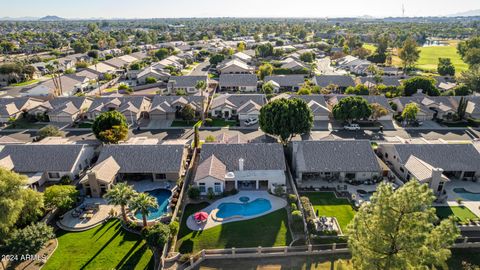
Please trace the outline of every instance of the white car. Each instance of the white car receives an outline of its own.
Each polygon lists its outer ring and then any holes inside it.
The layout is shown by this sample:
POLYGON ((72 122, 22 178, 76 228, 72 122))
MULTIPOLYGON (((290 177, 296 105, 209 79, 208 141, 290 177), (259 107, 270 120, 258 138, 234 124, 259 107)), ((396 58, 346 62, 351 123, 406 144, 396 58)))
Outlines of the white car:
POLYGON ((348 124, 344 126, 344 129, 347 130, 360 130, 360 126, 357 124, 348 124))
POLYGON ((254 125, 258 123, 258 119, 256 118, 248 118, 248 119, 244 121, 244 125, 246 126, 250 126, 254 125))

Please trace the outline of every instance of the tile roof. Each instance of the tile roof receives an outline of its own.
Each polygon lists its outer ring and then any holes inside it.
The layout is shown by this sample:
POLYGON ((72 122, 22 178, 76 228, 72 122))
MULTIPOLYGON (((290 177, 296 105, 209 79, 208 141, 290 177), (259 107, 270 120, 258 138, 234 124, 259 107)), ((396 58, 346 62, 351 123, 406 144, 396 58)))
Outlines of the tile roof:
POLYGON ((305 82, 305 78, 304 75, 275 75, 271 76, 267 76, 264 78, 264 82, 273 81, 279 84, 280 87, 296 87, 301 85, 305 82))
POLYGON ((254 74, 221 74, 219 78, 219 86, 222 87, 226 87, 245 86, 257 86, 258 80, 257 76, 254 74))
POLYGON ((206 159, 201 163, 199 164, 195 174, 194 182, 205 178, 209 176, 213 177, 219 180, 224 180, 225 175, 227 172, 225 164, 224 164, 214 155, 212 155, 206 159))
POLYGON ((175 84, 175 87, 181 87, 179 88, 186 87, 195 87, 198 81, 207 81, 208 76, 171 76, 168 83, 170 85, 174 80, 175 84))
POLYGON ((326 87, 331 84, 338 85, 336 86, 342 87, 355 86, 355 82, 354 82, 353 78, 347 75, 321 75, 319 76, 315 76, 315 80, 318 86, 322 87, 326 87))
POLYGON ((261 106, 265 105, 266 99, 266 98, 264 94, 222 94, 212 100, 211 105, 211 109, 215 109, 216 108, 225 106, 229 106, 233 108, 238 108, 247 103, 251 101, 261 106))

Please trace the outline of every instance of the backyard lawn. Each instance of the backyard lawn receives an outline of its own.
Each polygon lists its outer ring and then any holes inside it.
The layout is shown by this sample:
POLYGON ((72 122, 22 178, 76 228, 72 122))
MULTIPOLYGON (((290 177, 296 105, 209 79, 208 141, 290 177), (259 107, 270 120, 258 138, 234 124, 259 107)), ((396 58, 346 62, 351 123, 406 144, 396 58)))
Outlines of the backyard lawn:
POLYGON ((355 214, 355 212, 348 200, 341 198, 337 198, 333 192, 307 192, 300 195, 305 196, 309 198, 310 201, 313 206, 315 212, 320 216, 336 217, 337 221, 338 221, 341 228, 342 232, 346 231, 347 226, 353 218, 355 214))
POLYGON ((474 220, 479 218, 465 206, 443 206, 441 207, 435 207, 437 216, 442 219, 446 218, 452 215, 459 218, 462 221, 464 221, 473 219, 474 220))
POLYGON ((126 231, 121 228, 120 220, 112 220, 102 225, 83 232, 71 232, 59 231, 57 234, 59 244, 56 250, 42 269, 46 270, 51 269, 153 269, 153 257, 151 251, 141 237, 132 233, 126 231))
POLYGON ((171 125, 171 127, 190 127, 194 126, 197 122, 196 120, 189 121, 181 120, 174 120, 171 125))
POLYGON ((177 249, 182 253, 195 253, 203 249, 220 249, 234 247, 238 248, 247 247, 255 247, 288 246, 292 240, 290 232, 287 225, 287 214, 285 209, 281 209, 261 217, 248 220, 229 223, 211 228, 204 231, 191 231, 186 225, 187 218, 192 214, 206 207, 209 204, 204 203, 193 205, 187 205, 183 214, 182 223, 178 234, 177 249))
POLYGON ((236 126, 237 124, 237 122, 235 121, 220 119, 212 119, 211 126, 214 127, 219 127, 236 126))
POLYGON ((40 124, 33 122, 31 122, 24 118, 19 118, 13 123, 8 125, 7 129, 39 129, 45 126, 45 124, 40 124))

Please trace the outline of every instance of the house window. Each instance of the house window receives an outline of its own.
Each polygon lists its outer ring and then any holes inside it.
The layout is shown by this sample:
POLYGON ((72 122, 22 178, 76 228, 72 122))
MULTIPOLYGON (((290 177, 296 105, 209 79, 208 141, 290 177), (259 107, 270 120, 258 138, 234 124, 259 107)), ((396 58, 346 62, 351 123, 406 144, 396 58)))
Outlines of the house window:
POLYGON ((221 183, 215 183, 214 185, 214 189, 215 193, 220 193, 221 191, 221 183))
POLYGON ((232 115, 238 114, 237 113, 237 111, 236 110, 232 110, 232 115))
POLYGON ((403 174, 404 173, 404 169, 402 168, 400 168, 400 170, 403 174))
POLYGON ((155 178, 158 179, 166 179, 166 175, 164 174, 155 174, 155 178))
POLYGON ((385 153, 385 157, 388 158, 388 153, 385 153))
POLYGON ((215 110, 215 114, 217 115, 221 115, 221 110, 215 110))
POLYGON ((60 178, 60 174, 56 172, 52 173, 51 171, 49 174, 48 172, 49 178, 53 179, 57 179, 60 178))
POLYGON ((473 171, 468 171, 463 173, 465 174, 462 176, 467 177, 474 177, 475 176, 475 172, 473 171))
POLYGON ((198 186, 199 184, 199 189, 201 193, 205 193, 206 191, 205 183, 199 183, 198 186))
POLYGON ((443 189, 445 181, 444 183, 443 181, 439 183, 437 190, 437 192, 441 192, 443 189))

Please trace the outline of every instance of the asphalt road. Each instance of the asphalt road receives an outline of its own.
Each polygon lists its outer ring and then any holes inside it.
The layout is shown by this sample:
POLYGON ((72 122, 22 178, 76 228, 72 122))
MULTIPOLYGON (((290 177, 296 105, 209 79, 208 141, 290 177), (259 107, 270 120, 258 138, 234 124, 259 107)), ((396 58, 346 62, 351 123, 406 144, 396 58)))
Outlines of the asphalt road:
POLYGON ((210 63, 207 61, 205 61, 196 66, 195 69, 193 69, 189 75, 194 76, 202 76, 207 75, 209 67, 210 67, 210 63))

